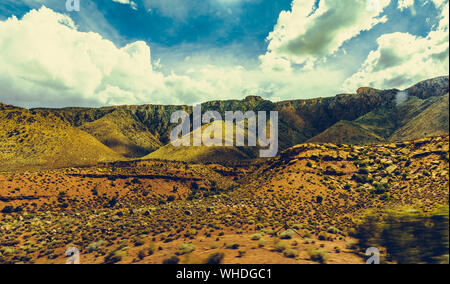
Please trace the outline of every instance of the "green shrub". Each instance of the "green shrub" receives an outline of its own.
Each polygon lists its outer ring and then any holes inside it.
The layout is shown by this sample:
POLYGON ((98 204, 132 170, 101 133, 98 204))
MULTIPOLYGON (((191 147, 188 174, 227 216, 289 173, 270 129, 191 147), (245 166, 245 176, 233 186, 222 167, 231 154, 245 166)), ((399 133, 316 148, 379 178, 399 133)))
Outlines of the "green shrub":
POLYGON ((163 264, 178 264, 180 260, 177 256, 172 256, 172 257, 164 259, 163 262, 163 264))
POLYGON ((263 238, 264 234, 265 233, 256 233, 251 236, 251 240, 257 241, 261 239, 262 236, 263 238))
POLYGON ((289 229, 285 231, 280 234, 280 238, 283 239, 292 239, 292 238, 295 233, 295 231, 291 229, 289 229))
POLYGON ((14 211, 14 207, 12 206, 6 206, 2 209, 1 213, 8 214, 12 213, 14 211))
POLYGON ((239 249, 240 245, 236 243, 228 243, 230 244, 225 244, 225 247, 228 249, 232 249, 234 250, 239 249))
POLYGON ((298 255, 298 251, 294 249, 289 249, 284 251, 284 256, 288 258, 296 258, 298 255))
POLYGON ((184 243, 179 245, 178 250, 176 253, 176 255, 183 255, 188 254, 194 251, 197 248, 192 244, 186 244, 184 243))
POLYGON ((105 263, 108 264, 113 264, 118 262, 122 260, 127 254, 128 253, 124 250, 117 250, 110 252, 105 258, 105 263))
POLYGON ((284 252, 286 250, 290 249, 290 245, 286 242, 282 241, 280 241, 275 244, 275 250, 279 252, 284 252))
POLYGON ((225 255, 224 253, 220 252, 217 252, 210 254, 206 260, 205 259, 205 264, 220 264, 222 262, 225 255))
POLYGON ((318 262, 322 264, 326 264, 326 263, 329 258, 328 254, 323 250, 313 249, 309 248, 308 247, 307 252, 309 256, 312 261, 318 262))
POLYGON ((268 240, 262 239, 260 239, 258 243, 258 247, 262 248, 266 245, 267 241, 268 240))
POLYGON ((88 254, 89 253, 96 251, 102 246, 103 246, 105 242, 102 240, 101 240, 97 242, 94 242, 88 245, 87 250, 88 254))

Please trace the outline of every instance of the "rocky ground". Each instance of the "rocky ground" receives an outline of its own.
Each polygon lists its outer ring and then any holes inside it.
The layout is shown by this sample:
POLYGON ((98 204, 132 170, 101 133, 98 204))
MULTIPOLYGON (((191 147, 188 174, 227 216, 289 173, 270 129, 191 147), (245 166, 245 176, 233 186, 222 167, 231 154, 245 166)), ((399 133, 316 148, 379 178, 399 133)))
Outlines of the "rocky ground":
POLYGON ((157 161, 118 162, 91 167, 20 173, 0 173, 0 263, 63 263, 66 259, 64 253, 70 245, 80 250, 82 263, 294 263, 363 263, 364 259, 356 248, 352 233, 359 218, 367 210, 382 210, 388 207, 407 206, 419 209, 426 213, 449 203, 449 136, 444 136, 407 142, 366 146, 303 144, 284 151, 279 157, 262 162, 232 167, 157 161))

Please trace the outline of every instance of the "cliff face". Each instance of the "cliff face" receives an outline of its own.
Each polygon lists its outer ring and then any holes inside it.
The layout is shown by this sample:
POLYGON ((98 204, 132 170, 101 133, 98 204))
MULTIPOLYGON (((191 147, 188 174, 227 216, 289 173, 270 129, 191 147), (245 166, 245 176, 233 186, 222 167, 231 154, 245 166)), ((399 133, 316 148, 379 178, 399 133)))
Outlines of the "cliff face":
MULTIPOLYGON (((312 141, 321 142, 344 141, 354 143, 388 140, 390 135, 420 113, 432 103, 432 98, 444 96, 449 91, 449 77, 445 76, 423 81, 406 90, 410 98, 415 98, 420 101, 421 108, 414 105, 415 114, 406 108, 399 109, 396 105, 397 90, 380 90, 364 87, 358 89, 356 94, 342 94, 332 97, 303 100, 293 100, 274 103, 255 96, 248 97, 243 100, 211 101, 202 104, 202 111, 216 110, 224 116, 225 111, 279 111, 279 142, 280 150, 302 143, 317 136, 341 121, 353 122, 339 124, 340 129, 347 128, 343 132, 331 130, 312 141), (354 141, 343 137, 332 138, 338 134, 351 133, 357 131, 359 138, 354 141)), ((34 109, 33 111, 43 114, 52 114, 74 127, 80 128, 98 139, 104 144, 111 146, 114 141, 119 141, 120 148, 119 152, 130 157, 140 157, 153 151, 161 146, 169 143, 170 132, 175 125, 170 123, 170 115, 177 110, 184 110, 192 115, 192 106, 182 106, 143 105, 141 106, 120 106, 97 108, 34 109), (99 128, 104 130, 115 129, 107 135, 101 134, 99 128)), ((412 104, 417 102, 411 100, 412 104)))
POLYGON ((407 91, 410 96, 414 96, 423 99, 429 98, 433 96, 443 96, 449 93, 449 76, 443 76, 421 82, 407 89, 407 91))

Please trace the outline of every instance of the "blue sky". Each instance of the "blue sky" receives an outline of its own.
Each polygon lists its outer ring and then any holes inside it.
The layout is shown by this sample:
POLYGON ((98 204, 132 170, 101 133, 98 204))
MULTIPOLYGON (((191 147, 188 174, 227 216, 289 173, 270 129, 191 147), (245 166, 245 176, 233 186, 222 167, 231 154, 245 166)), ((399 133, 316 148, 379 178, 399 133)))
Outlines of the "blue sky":
POLYGON ((240 98, 250 95, 259 95, 274 100, 298 99, 333 95, 344 92, 354 92, 358 86, 370 86, 378 88, 405 88, 419 80, 448 74, 448 56, 443 55, 448 47, 448 0, 209 0, 81 0, 80 12, 67 12, 65 0, 3 0, 0 4, 0 32, 0 47, 6 64, 0 68, 0 92, 0 101, 25 106, 65 106, 70 105, 91 106, 146 103, 191 104, 206 100, 240 98), (367 1, 378 1, 379 11, 368 9, 367 1), (28 45, 31 50, 22 50, 12 46, 28 45), (61 26, 62 21, 73 24, 61 26), (15 36, 7 34, 14 29, 15 36))
MULTIPOLYGON (((180 56, 207 55, 209 50, 214 51, 232 46, 235 53, 249 60, 257 61, 258 55, 263 54, 267 46, 265 39, 276 23, 280 12, 284 10, 289 10, 293 0, 205 0, 180 0, 148 1, 134 0, 137 6, 137 10, 131 9, 130 6, 108 0, 99 0, 95 1, 81 0, 81 9, 79 13, 69 13, 82 31, 94 31, 111 40, 119 46, 138 40, 144 40, 151 46, 154 56, 172 62, 180 56), (170 6, 181 6, 174 12, 168 12, 170 6), (101 14, 103 18, 90 19, 91 15, 101 14), (176 49, 176 56, 172 57, 173 52, 172 48, 176 49), (167 2, 164 6, 156 3, 167 2)), ((27 13, 31 8, 39 8, 42 4, 57 12, 66 13, 65 0, 53 1, 24 1, 18 0, 11 4, 7 1, 0 4, 0 18, 4 19, 13 15, 20 17, 27 13)))

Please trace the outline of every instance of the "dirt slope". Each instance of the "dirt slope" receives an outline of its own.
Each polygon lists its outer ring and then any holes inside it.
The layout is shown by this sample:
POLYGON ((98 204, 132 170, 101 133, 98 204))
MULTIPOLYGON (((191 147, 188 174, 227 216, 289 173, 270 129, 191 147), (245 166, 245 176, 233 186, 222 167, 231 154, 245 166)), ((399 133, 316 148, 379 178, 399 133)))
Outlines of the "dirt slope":
POLYGON ((90 134, 107 146, 118 153, 127 157, 142 157, 161 147, 161 142, 153 136, 147 127, 133 117, 133 114, 125 110, 119 109, 107 114, 101 118, 92 122, 88 122, 79 127, 82 130, 90 134))
POLYGON ((441 98, 421 113, 415 117, 405 125, 399 129, 391 136, 389 140, 394 141, 407 140, 411 140, 429 136, 435 136, 444 135, 449 133, 449 95, 447 94, 441 98))
POLYGON ((0 104, 0 171, 21 170, 29 170, 41 168, 53 168, 85 165, 89 165, 101 162, 113 161, 123 159, 123 157, 116 153, 87 133, 71 126, 63 122, 52 114, 46 115, 20 108, 0 104))

